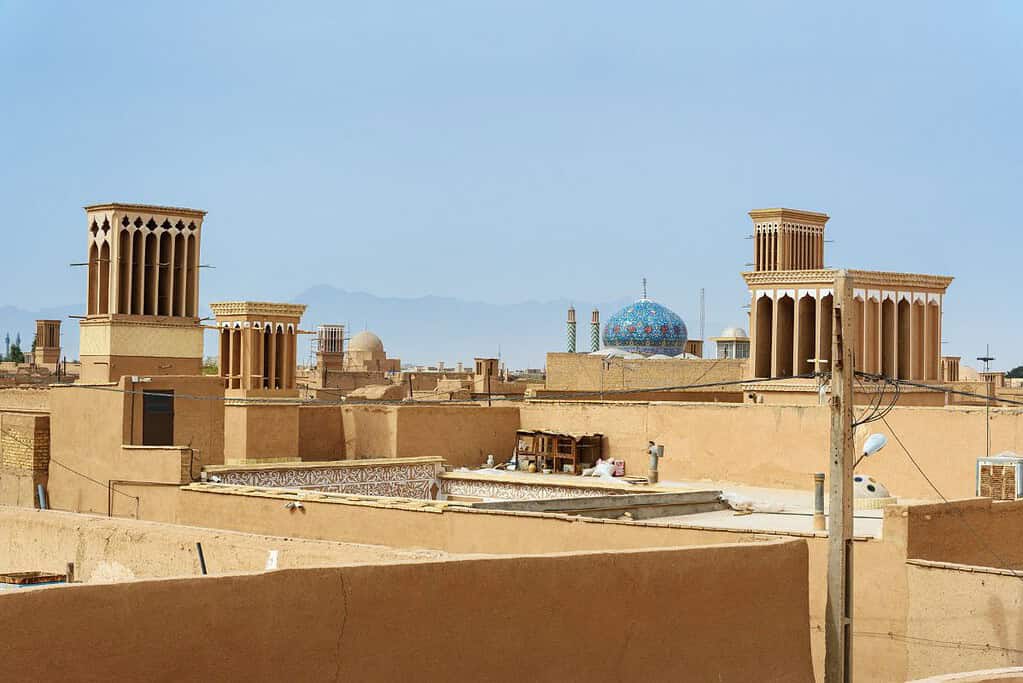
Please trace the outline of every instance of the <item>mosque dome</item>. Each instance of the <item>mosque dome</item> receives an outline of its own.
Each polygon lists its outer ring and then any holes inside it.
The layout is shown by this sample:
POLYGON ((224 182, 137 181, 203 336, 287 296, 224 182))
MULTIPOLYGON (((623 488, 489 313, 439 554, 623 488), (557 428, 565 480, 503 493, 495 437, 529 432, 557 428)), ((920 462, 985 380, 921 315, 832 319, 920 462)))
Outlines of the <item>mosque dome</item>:
POLYGON ((669 356, 677 356, 683 353, 688 336, 686 325, 680 316, 668 308, 644 296, 636 302, 621 309, 608 319, 603 332, 603 342, 605 346, 647 356, 658 354, 669 356))
POLYGON ((348 347, 349 351, 361 351, 383 353, 384 351, 383 343, 379 337, 370 331, 362 331, 352 337, 348 347))

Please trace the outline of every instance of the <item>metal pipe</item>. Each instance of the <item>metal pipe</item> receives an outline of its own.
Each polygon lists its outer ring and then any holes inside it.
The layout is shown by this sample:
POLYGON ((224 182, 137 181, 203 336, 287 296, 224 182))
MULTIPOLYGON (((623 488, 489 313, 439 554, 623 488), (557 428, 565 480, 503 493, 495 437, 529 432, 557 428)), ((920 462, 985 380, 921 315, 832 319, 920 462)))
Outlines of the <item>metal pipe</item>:
POLYGON ((824 493, 825 473, 813 473, 814 487, 814 498, 813 529, 816 531, 824 531, 826 528, 826 520, 824 510, 824 505, 825 495, 824 493))
POLYGON ((203 551, 201 542, 196 542, 196 547, 200 565, 202 575, 207 575, 207 569, 203 551))
POLYGON ((658 445, 651 441, 649 443, 648 452, 650 456, 650 463, 648 473, 648 482, 653 485, 659 481, 658 464, 658 460, 663 457, 664 451, 663 445, 658 445))

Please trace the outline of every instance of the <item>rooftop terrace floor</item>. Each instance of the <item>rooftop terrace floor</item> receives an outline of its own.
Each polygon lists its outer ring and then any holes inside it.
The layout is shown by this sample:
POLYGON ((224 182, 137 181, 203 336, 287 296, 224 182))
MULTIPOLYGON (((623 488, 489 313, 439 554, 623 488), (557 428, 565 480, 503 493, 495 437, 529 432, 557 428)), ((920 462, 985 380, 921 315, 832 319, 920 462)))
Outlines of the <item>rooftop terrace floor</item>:
MULTIPOLYGON (((750 486, 729 481, 683 480, 661 481, 658 486, 669 489, 675 487, 685 489, 719 489, 726 495, 731 493, 753 502, 754 513, 737 514, 735 510, 723 510, 668 517, 660 517, 651 521, 664 522, 691 527, 783 533, 813 534, 813 493, 811 489, 800 490, 750 486)), ((884 509, 857 509, 854 514, 854 536, 865 538, 881 538, 884 509)), ((926 501, 899 498, 899 504, 921 503, 926 501)), ((825 512, 829 508, 825 499, 825 512)))
MULTIPOLYGON (((546 474, 484 470, 446 472, 442 477, 553 486, 600 488, 612 493, 656 493, 721 491, 726 496, 733 495, 753 504, 753 512, 741 512, 731 509, 708 511, 646 518, 647 522, 668 524, 682 527, 776 534, 827 535, 813 529, 813 493, 811 489, 801 490, 749 486, 738 482, 701 480, 662 480, 657 485, 632 484, 623 479, 612 480, 557 473, 546 474)), ((854 536, 860 538, 882 538, 883 509, 858 509, 854 516, 854 536)), ((925 502, 916 500, 899 499, 899 504, 925 502)))

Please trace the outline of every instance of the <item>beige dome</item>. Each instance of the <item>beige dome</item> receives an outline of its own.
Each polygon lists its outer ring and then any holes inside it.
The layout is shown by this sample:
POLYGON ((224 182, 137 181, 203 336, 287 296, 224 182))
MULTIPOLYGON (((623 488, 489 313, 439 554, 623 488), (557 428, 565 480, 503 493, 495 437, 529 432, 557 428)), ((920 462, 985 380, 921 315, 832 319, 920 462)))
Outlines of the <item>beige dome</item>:
POLYGON ((745 339, 749 337, 743 328, 736 327, 727 327, 719 335, 720 338, 732 338, 745 339))
POLYGON ((967 365, 960 364, 959 369, 959 379, 962 381, 982 381, 982 378, 977 370, 967 365))
POLYGON ((349 346, 349 351, 363 351, 384 353, 384 348, 381 339, 373 333, 368 331, 362 331, 354 336, 350 341, 349 346))

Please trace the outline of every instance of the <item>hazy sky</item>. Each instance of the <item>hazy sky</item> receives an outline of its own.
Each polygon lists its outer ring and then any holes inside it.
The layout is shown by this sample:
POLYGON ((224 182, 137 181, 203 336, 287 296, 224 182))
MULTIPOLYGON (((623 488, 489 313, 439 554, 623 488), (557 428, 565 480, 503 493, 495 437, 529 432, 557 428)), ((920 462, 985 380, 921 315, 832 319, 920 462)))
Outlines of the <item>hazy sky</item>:
POLYGON ((36 308, 82 301, 85 273, 66 265, 85 258, 84 204, 120 200, 208 209, 204 238, 202 298, 288 299, 315 283, 391 296, 443 295, 498 303, 566 297, 592 301, 639 294, 640 278, 649 277, 651 296, 676 309, 696 328, 698 288, 707 289, 708 334, 745 320, 748 297, 739 273, 751 257, 749 208, 784 205, 830 213, 827 265, 955 275, 945 307, 945 352, 972 358, 990 341, 999 368, 1022 364, 1018 213, 1021 173, 1021 14, 1020 3, 825 3, 535 2, 206 3, 0 2, 0 186, 6 242, 0 303, 36 308))

